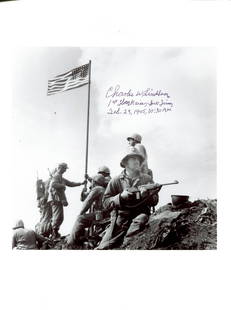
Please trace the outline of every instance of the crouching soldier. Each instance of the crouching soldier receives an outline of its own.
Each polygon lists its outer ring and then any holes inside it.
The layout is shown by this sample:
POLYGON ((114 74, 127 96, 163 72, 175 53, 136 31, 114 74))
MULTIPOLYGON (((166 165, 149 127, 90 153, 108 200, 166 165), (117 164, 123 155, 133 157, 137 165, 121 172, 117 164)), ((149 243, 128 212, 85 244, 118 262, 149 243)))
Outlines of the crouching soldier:
POLYGON ((110 170, 107 166, 102 166, 98 168, 98 174, 100 174, 104 176, 105 178, 105 184, 108 185, 108 183, 109 183, 111 179, 110 170))
MULTIPOLYGON (((107 186, 111 179, 110 173, 110 169, 106 166, 102 166, 98 168, 97 174, 104 176, 105 180, 105 187, 107 186)), ((80 200, 83 201, 85 200, 89 193, 91 189, 91 185, 89 188, 89 191, 87 191, 87 187, 84 187, 81 193, 81 197, 80 200)), ((87 174, 86 173, 85 178, 90 182, 92 182, 92 177, 91 177, 87 174)))
POLYGON ((67 164, 65 163, 60 163, 57 168, 57 172, 53 175, 50 184, 48 202, 48 203, 52 208, 52 238, 55 239, 60 237, 59 230, 60 227, 64 219, 64 216, 63 207, 68 205, 67 199, 65 194, 66 186, 73 187, 79 186, 85 184, 85 182, 71 182, 64 178, 63 177, 63 173, 65 173, 68 168, 67 164))
POLYGON ((15 231, 13 235, 12 242, 12 249, 25 250, 37 249, 41 248, 42 244, 45 242, 50 242, 49 239, 42 236, 38 234, 32 230, 24 228, 24 224, 22 220, 18 220, 14 226, 13 229, 15 231))
POLYGON ((72 229, 70 236, 67 237, 67 245, 69 248, 74 247, 81 244, 82 240, 85 235, 85 228, 91 227, 100 223, 104 219, 109 217, 109 211, 103 211, 102 204, 102 198, 105 191, 106 182, 104 176, 98 174, 92 177, 92 187, 87 197, 83 203, 82 209, 79 216, 77 218, 72 229), (90 213, 86 213, 89 209, 90 213))
POLYGON ((150 206, 155 206, 158 202, 158 193, 161 187, 158 183, 154 184, 150 175, 148 175, 141 172, 141 169, 144 158, 134 147, 129 153, 124 156, 120 163, 121 167, 125 168, 120 175, 112 179, 108 185, 103 198, 103 206, 105 210, 111 211, 111 223, 97 249, 109 249, 121 245, 125 236, 129 237, 142 230, 145 226, 149 219, 150 211, 150 206), (150 190, 140 187, 143 185, 153 183, 152 189, 150 190))

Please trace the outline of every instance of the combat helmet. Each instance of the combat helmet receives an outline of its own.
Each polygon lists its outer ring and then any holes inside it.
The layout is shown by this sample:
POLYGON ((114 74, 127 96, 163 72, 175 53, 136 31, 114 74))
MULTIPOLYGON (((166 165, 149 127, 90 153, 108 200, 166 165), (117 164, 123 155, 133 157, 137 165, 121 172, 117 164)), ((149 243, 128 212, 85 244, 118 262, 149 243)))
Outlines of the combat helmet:
POLYGON ((140 161, 140 163, 141 165, 144 161, 145 160, 142 154, 140 152, 139 153, 137 149, 133 147, 134 148, 130 148, 128 153, 123 157, 120 163, 120 166, 124 168, 125 168, 126 161, 131 157, 138 157, 140 161))
POLYGON ((21 220, 17 220, 15 223, 14 227, 11 229, 24 228, 24 222, 20 219, 21 220))
POLYGON ((100 174, 97 174, 93 176, 92 179, 94 182, 101 186, 104 186, 105 184, 105 177, 104 176, 100 174))
POLYGON ((132 134, 131 136, 127 137, 127 140, 132 139, 138 143, 141 143, 142 139, 141 135, 140 135, 136 133, 132 134))
POLYGON ((103 173, 110 174, 110 169, 106 166, 102 166, 98 168, 98 173, 103 173))
POLYGON ((67 169, 68 169, 68 165, 64 162, 58 164, 58 168, 63 167, 67 169))

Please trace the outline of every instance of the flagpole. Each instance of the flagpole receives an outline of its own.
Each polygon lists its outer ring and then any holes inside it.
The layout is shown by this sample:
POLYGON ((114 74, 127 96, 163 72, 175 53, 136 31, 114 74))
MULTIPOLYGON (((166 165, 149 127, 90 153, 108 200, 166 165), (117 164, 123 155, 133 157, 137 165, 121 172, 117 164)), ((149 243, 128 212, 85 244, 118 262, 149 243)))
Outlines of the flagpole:
MULTIPOLYGON (((89 124, 90 108, 90 92, 91 76, 91 60, 89 60, 89 73, 88 90, 88 99, 87 116, 87 123, 86 140, 86 149, 85 166, 85 180, 87 180, 86 176, 88 169, 88 152, 89 136, 89 124)), ((87 184, 85 184, 85 189, 87 186, 87 184)))

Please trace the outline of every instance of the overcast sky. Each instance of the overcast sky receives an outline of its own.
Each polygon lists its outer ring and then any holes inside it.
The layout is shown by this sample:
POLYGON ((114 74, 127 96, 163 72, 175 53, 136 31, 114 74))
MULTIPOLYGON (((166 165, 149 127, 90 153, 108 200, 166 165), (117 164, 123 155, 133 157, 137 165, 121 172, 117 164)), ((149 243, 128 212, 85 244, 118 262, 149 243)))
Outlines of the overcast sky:
MULTIPOLYGON (((191 200, 199 198, 216 198, 216 57, 214 49, 210 48, 80 48, 59 47, 43 48, 16 49, 13 81, 14 91, 12 121, 13 119, 13 174, 18 176, 14 181, 15 195, 13 199, 14 218, 23 218, 27 227, 33 228, 39 218, 39 213, 36 207, 36 170, 42 179, 48 179, 48 168, 53 169, 56 164, 63 161, 68 162, 69 169, 64 176, 71 181, 82 181, 84 175, 87 99, 88 86, 86 86, 51 96, 47 96, 47 80, 92 60, 91 107, 90 116, 89 163, 89 174, 94 175, 100 165, 110 166, 112 176, 119 174, 121 170, 119 163, 127 147, 126 137, 134 132, 140 133, 148 153, 148 163, 157 182, 168 182, 177 179, 180 185, 163 188, 160 193, 160 205, 171 201, 171 194, 188 194, 191 200), (130 117, 106 114, 107 108, 107 100, 105 96, 108 89, 119 84, 122 91, 139 90, 149 88, 168 92, 174 105, 171 112, 130 117)), ((65 211, 65 219, 61 229, 64 234, 69 232, 81 208, 80 195, 81 188, 68 188, 66 192, 69 204, 65 211)))

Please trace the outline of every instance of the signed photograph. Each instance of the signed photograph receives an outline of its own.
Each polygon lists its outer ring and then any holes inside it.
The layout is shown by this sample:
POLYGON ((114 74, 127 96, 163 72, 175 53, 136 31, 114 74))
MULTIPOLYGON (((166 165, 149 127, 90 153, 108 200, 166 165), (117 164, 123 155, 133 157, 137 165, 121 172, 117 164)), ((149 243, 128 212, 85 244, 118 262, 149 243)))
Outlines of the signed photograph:
POLYGON ((13 92, 12 114, 13 128, 13 159, 14 183, 12 230, 12 250, 36 249, 43 250, 213 250, 217 248, 216 142, 216 48, 207 47, 118 47, 33 47, 17 48, 15 52, 12 78, 13 92))

